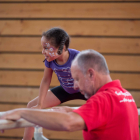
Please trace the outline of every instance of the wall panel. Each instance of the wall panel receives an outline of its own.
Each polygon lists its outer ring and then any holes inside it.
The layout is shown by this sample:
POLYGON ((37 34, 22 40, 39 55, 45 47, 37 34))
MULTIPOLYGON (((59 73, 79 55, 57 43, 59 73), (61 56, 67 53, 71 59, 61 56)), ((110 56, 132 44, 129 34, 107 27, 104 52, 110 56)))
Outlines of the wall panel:
MULTIPOLYGON (((19 71, 15 70, 11 71, 0 70, 0 79, 1 77, 0 84, 2 86, 6 86, 4 85, 11 86, 31 86, 35 87, 40 85, 43 74, 43 71, 19 71)), ((130 73, 132 74, 126 73, 117 73, 113 72, 112 71, 111 76, 113 80, 118 79, 122 82, 122 86, 127 89, 140 90, 140 82, 139 77, 140 79, 140 74, 130 73)), ((53 74, 52 79, 50 86, 58 86, 59 84, 58 80, 55 74, 53 74)))
POLYGON ((64 29, 68 32, 69 35, 78 36, 118 36, 135 37, 140 36, 140 21, 138 20, 0 20, 0 34, 3 35, 37 35, 41 36, 41 34, 51 28, 56 27, 60 27, 64 29))
POLYGON ((87 3, 73 3, 69 2, 71 3, 8 3, 1 3, 0 6, 0 18, 121 18, 125 19, 130 18, 134 19, 136 18, 140 18, 140 10, 139 12, 140 7, 140 3, 87 3))
MULTIPOLYGON (((61 27, 67 31, 71 38, 70 48, 76 49, 80 51, 87 49, 95 49, 104 55, 108 64, 112 79, 120 79, 122 86, 130 91, 135 100, 137 107, 140 107, 140 33, 140 0, 117 0, 119 1, 111 0, 75 0, 68 1, 64 0, 13 0, 0 0, 0 98, 0 111, 4 111, 22 107, 26 107, 27 103, 38 95, 39 91, 39 87, 43 74, 44 66, 43 62, 44 57, 41 53, 42 49, 40 42, 42 32, 54 27, 61 27)), ((71 133, 65 132, 60 132, 44 130, 44 135, 51 140, 60 140, 64 139, 75 140, 82 140, 82 132, 80 131, 71 133)), ((0 132, 0 139, 4 140, 13 139, 22 139, 24 129, 9 130, 2 134, 0 132)), ((61 105, 75 106, 79 106, 85 103, 85 101, 78 100, 74 100, 61 105)), ((53 76, 51 83, 50 88, 59 85, 59 83, 55 74, 53 76)))
MULTIPOLYGON (((138 38, 123 38, 101 37, 70 37, 70 48, 73 48, 80 51, 82 50, 89 49, 93 49, 101 53, 114 54, 140 54, 140 39, 138 38)), ((42 50, 42 47, 40 42, 41 40, 41 36, 39 37, 0 37, 0 52, 6 52, 10 53, 14 52, 31 53, 37 53, 41 54, 42 50)))
MULTIPOLYGON (((28 69, 43 70, 45 68, 45 64, 43 63, 44 57, 42 54, 7 54, 5 53, 0 55, 0 68, 7 69, 28 69)), ((105 58, 109 67, 109 70, 112 71, 135 72, 139 72, 140 70, 140 55, 121 55, 115 55, 108 54, 104 55, 105 58)))

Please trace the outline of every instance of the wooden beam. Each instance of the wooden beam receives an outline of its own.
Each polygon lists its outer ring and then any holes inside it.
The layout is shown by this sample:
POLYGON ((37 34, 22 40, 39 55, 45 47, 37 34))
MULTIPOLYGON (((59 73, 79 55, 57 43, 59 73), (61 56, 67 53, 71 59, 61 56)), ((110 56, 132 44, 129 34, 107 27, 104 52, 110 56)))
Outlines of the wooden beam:
MULTIPOLYGON (((17 121, 1 120, 0 121, 0 130, 16 129, 17 128, 30 127, 35 126, 34 124, 27 121, 23 119, 20 119, 17 121)), ((44 135, 46 135, 46 137, 52 138, 56 138, 60 139, 58 138, 70 139, 77 138, 75 139, 80 139, 82 138, 82 134, 81 132, 83 131, 69 132, 61 132, 46 130, 48 131, 45 131, 44 135), (56 133, 63 134, 63 136, 53 135, 56 133)), ((0 112, 0 116, 2 116, 4 113, 5 112, 0 112)), ((22 135, 21 134, 20 132, 20 135, 19 134, 18 132, 18 135, 16 133, 16 136, 18 136, 22 135)), ((47 109, 47 111, 50 111, 50 109, 47 109)))
POLYGON ((0 121, 0 130, 4 130, 11 129, 20 128, 24 127, 22 128, 29 127, 35 126, 35 125, 23 119, 21 119, 17 121, 1 120, 0 121))
POLYGON ((30 88, 26 88, 22 87, 24 88, 18 87, 0 87, 0 98, 1 96, 0 100, 0 104, 1 102, 18 103, 20 104, 21 102, 22 104, 24 103, 26 104, 33 99, 39 95, 39 88, 32 88, 28 87, 30 88))
MULTIPOLYGON (((39 54, 7 54, 3 53, 5 54, 0 54, 0 68, 9 69, 34 69, 38 70, 40 69, 44 70, 45 66, 44 62, 43 64, 44 56, 45 55, 39 54)), ((106 60, 110 71, 125 71, 139 72, 140 70, 140 56, 130 55, 124 56, 126 55, 104 55, 104 56, 106 60)))
MULTIPOLYGON (((22 108, 26 107, 27 103, 33 99, 38 96, 39 92, 39 88, 21 88, 15 87, 17 88, 11 87, 0 87, 0 110, 3 111, 4 111, 17 108, 22 108), (3 104, 4 103, 6 104, 3 104)), ((66 102, 60 105, 65 106, 79 106, 83 105, 86 101, 82 100, 73 100, 66 102)), ((129 91, 132 95, 135 101, 138 108, 140 108, 140 91, 129 91)))
POLYGON ((10 104, 10 101, 8 104, 8 102, 4 104, 1 103, 0 106, 0 111, 3 112, 14 109, 21 108, 27 108, 27 105, 19 104, 21 103, 17 104, 12 103, 14 104, 10 104))
MULTIPOLYGON (((28 122, 23 119, 21 119, 17 121, 0 120, 0 130, 6 129, 19 128, 25 127, 36 126, 33 124, 28 122)), ((47 138, 54 138, 54 135, 54 133, 59 133, 59 134, 60 137, 58 137, 59 136, 58 135, 56 135, 55 136, 57 136, 57 137, 56 138, 61 138, 62 138, 60 134, 63 134, 63 138, 67 136, 70 140, 71 135, 71 133, 73 138, 73 135, 76 139, 81 139, 82 138, 81 131, 76 131, 76 134, 75 132, 69 133, 71 132, 63 132, 51 131, 47 130, 45 134, 46 136, 48 133, 49 132, 54 132, 53 133, 53 135, 50 135, 50 133, 49 134, 49 137, 47 138), (80 138, 79 137, 80 135, 80 138)), ((138 111, 139 113, 139 108, 138 111)), ((2 112, 1 114, 3 114, 2 112)), ((140 116, 140 113, 139 114, 140 116)))
POLYGON ((131 36, 135 37, 136 36, 140 36, 140 21, 138 20, 0 20, 0 31, 1 35, 40 35, 40 37, 42 33, 53 27, 60 27, 67 31, 69 35, 82 36, 120 36, 118 37, 124 36, 128 37, 131 36))
MULTIPOLYGON (((10 129, 15 128, 13 129, 23 127, 34 126, 34 124, 28 122, 23 119, 18 120, 20 121, 14 121, 16 122, 4 120, 0 120, 0 130, 6 129, 10 129)), ((74 137, 76 139, 81 139, 82 137, 81 131, 71 132, 64 132, 52 131, 46 130, 45 133, 46 137, 51 138, 59 138, 57 139, 61 138, 62 140, 62 135, 59 134, 63 134, 63 138, 67 136, 66 140, 68 137, 69 139, 74 137), (58 133, 59 135, 54 135, 55 132, 56 134, 58 133), (53 135, 51 135, 51 131, 52 133, 53 135), (47 137, 48 132, 49 134, 47 137), (56 136, 58 137, 55 137, 56 136)), ((19 137, 19 132, 18 135, 19 137)))
POLYGON ((120 18, 118 19, 132 18, 130 19, 140 18, 140 3, 103 3, 97 2, 99 3, 0 3, 0 18, 46 18, 120 18))
MULTIPOLYGON (((54 131, 43 129, 43 135, 49 139, 62 140, 83 140, 83 138, 82 131, 69 132, 61 131, 63 132, 59 131, 54 131)), ((18 129, 20 128, 16 129, 5 130, 5 133, 0 133, 0 139, 5 140, 5 136, 6 138, 9 137, 9 139, 7 140, 11 140, 12 136, 14 138, 19 138, 20 136, 20 140, 22 136, 23 137, 24 132, 24 128, 22 128, 18 129)))
MULTIPOLYGON (((101 53, 105 53, 112 54, 110 53, 117 54, 140 54, 140 39, 134 38, 93 38, 95 37, 91 38, 87 37, 86 38, 78 37, 71 37, 70 40, 70 48, 72 48, 80 51, 82 50, 89 49, 93 49, 101 53)), ((42 51, 42 47, 40 41, 41 41, 41 37, 0 37, 0 52, 37 52, 41 53, 42 51)))
MULTIPOLYGON (((1 96, 0 100, 0 106, 3 106, 3 109, 8 107, 4 107, 4 106, 5 105, 1 104, 2 103, 7 103, 7 106, 9 102, 9 108, 11 103, 16 104, 17 104, 17 108, 21 107, 18 105, 25 103, 25 106, 20 106, 22 107, 26 107, 26 104, 33 99, 39 95, 39 88, 29 88, 13 87, 0 87, 0 98, 1 96)), ((86 102, 82 100, 73 100, 62 104, 62 105, 75 106, 80 106, 86 102)), ((140 98, 139 95, 140 93, 138 92, 134 92, 137 98, 140 98)), ((0 109, 2 112, 2 109, 1 107, 0 109)), ((11 109, 6 109, 9 110, 11 109)), ((4 111, 6 110, 3 110, 3 112, 4 111)))
MULTIPOLYGON (((38 96, 38 91, 39 91, 38 89, 34 90, 36 89, 26 88, 10 88, 0 87, 0 109, 1 111, 5 111, 17 108, 26 108, 27 103, 33 99, 38 96)), ((83 105, 86 101, 82 100, 73 100, 66 102, 60 105, 63 106, 79 106, 83 105)), ((130 91, 130 92, 132 95, 138 108, 140 108, 140 91, 130 91)))
MULTIPOLYGON (((15 86, 39 86, 41 82, 41 80, 43 76, 43 72, 39 71, 8 71, 0 70, 0 85, 15 86)), ((120 79, 121 82, 123 87, 129 90, 129 89, 138 90, 140 89, 140 74, 135 73, 137 74, 129 73, 131 74, 125 73, 111 73, 111 76, 113 80, 118 79, 120 79)), ((52 80, 50 86, 58 86, 59 84, 58 80, 55 74, 53 74, 52 80)))
MULTIPOLYGON (((9 2, 40 2, 40 1, 40 0, 0 0, 0 2, 4 2, 2 1, 9 2)), ((57 2, 55 1, 60 2, 67 2, 67 0, 41 0, 42 1, 45 2, 57 2)), ((116 0, 102 0, 98 0, 99 3, 104 1, 104 2, 108 1, 106 2, 113 2, 111 1, 115 2, 117 1, 116 0)), ((118 1, 121 2, 125 2, 123 1, 128 2, 133 2, 135 1, 134 0, 117 0, 118 1)), ((69 1, 73 1, 76 2, 74 1, 79 2, 87 2, 87 1, 87 0, 71 0, 69 1)), ((97 0, 88 0, 89 1, 92 2, 97 2, 97 0)), ((140 1, 139 0, 135 0, 136 1, 140 1)))
MULTIPOLYGON (((19 87, 0 87, 0 103, 6 102, 8 104, 13 103, 18 104, 23 103, 21 104, 25 103, 26 104, 33 99, 39 95, 39 88, 33 88, 27 87, 23 88, 19 87)), ((140 91, 129 91, 132 95, 135 100, 136 103, 138 108, 140 108, 140 91)), ((63 105, 76 106, 80 106, 86 102, 82 100, 73 100, 62 104, 63 105)), ((2 109, 1 107, 0 110, 2 109)), ((9 110, 11 109, 6 109, 9 110)), ((19 108, 18 106, 17 108, 19 108)), ((4 109, 3 111, 5 111, 4 109)), ((2 104, 1 105, 2 107, 2 104)))

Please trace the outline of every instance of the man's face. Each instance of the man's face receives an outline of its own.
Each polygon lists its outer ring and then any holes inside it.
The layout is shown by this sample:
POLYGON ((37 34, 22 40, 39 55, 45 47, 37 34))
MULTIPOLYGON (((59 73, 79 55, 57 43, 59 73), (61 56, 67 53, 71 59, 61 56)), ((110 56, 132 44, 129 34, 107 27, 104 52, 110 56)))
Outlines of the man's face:
POLYGON ((81 71, 77 65, 72 65, 71 70, 72 76, 74 80, 74 89, 79 89, 81 93, 82 94, 84 95, 86 99, 88 99, 94 94, 94 90, 93 83, 91 79, 92 78, 90 78, 88 73, 84 75, 82 71, 81 71))

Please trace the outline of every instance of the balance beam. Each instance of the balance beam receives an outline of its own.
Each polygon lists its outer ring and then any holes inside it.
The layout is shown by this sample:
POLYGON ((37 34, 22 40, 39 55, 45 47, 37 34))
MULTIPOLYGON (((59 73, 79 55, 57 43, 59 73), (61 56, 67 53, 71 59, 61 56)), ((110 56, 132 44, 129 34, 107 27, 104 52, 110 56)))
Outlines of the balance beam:
MULTIPOLYGON (((35 124, 29 122, 23 119, 19 119, 18 121, 3 120, 0 120, 0 130, 10 129, 17 128, 30 127, 35 127, 35 124)), ((1 116, 6 112, 0 112, 0 116, 1 116)))
MULTIPOLYGON (((0 130, 13 129, 18 128, 31 127, 35 127, 36 125, 27 121, 23 119, 20 119, 16 121, 4 120, 0 120, 0 130)), ((0 116, 1 116, 6 112, 0 112, 0 116)), ((48 111, 53 111, 53 109, 45 109, 48 111)), ((74 109, 80 108, 78 107, 71 107, 74 109)))
MULTIPOLYGON (((36 125, 27 121, 23 119, 19 119, 18 121, 3 120, 0 120, 0 130, 13 129, 17 128, 30 127, 35 127, 36 125)), ((138 108, 138 115, 140 115, 140 108, 138 108)), ((0 116, 4 114, 6 112, 0 112, 0 116)), ((77 109, 79 107, 73 107, 73 109, 77 109)), ((53 109, 47 109, 49 111, 53 109)))

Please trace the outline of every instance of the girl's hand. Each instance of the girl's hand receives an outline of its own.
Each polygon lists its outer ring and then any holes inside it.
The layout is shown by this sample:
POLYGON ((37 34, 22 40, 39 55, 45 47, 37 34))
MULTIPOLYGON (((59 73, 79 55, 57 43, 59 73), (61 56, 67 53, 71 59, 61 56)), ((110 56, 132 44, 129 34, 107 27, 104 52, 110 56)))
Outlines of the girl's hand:
POLYGON ((42 109, 40 105, 35 105, 37 106, 30 107, 33 109, 42 109))

